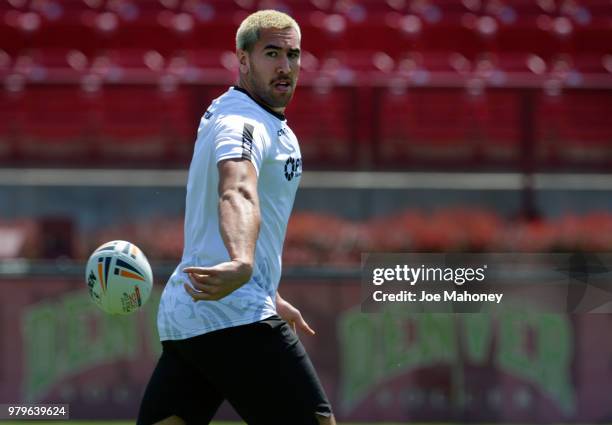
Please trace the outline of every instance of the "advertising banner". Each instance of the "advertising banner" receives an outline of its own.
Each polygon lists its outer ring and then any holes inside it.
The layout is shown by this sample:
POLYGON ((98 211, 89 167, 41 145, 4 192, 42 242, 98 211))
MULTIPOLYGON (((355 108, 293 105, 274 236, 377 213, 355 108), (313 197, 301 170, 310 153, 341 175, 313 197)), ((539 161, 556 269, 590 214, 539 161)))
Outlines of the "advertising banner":
MULTIPOLYGON (((362 312, 362 284, 357 280, 289 280, 281 285, 282 296, 296 305, 317 333, 314 337, 301 336, 332 402, 338 419, 356 421, 515 422, 609 422, 612 418, 612 393, 608 390, 611 379, 612 339, 609 331, 612 320, 608 314, 536 313, 515 303, 489 313, 413 312, 396 302, 375 313, 362 312)), ((69 405, 71 419, 130 419, 135 417, 142 393, 161 351, 154 320, 162 286, 158 286, 144 309, 130 316, 109 316, 98 310, 90 300, 84 283, 76 279, 31 278, 0 281, 4 295, 0 299, 0 403, 60 403, 69 405)), ((229 419, 237 417, 227 405, 219 411, 218 419, 229 419)))

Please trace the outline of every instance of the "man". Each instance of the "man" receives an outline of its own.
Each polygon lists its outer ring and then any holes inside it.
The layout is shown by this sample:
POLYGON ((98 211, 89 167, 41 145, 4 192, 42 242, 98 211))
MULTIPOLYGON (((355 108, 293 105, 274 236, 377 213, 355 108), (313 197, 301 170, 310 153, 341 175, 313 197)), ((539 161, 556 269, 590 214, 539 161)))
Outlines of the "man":
POLYGON ((296 137, 289 128, 283 114, 295 90, 300 64, 300 28, 292 18, 277 11, 261 11, 248 16, 239 27, 236 37, 240 82, 212 103, 201 120, 187 184, 185 227, 185 245, 182 260, 165 287, 159 307, 158 326, 164 350, 145 392, 137 424, 208 424, 225 398, 249 425, 268 425, 335 424, 330 405, 306 352, 287 322, 309 334, 314 334, 297 309, 281 298, 277 291, 281 273, 281 255, 285 232, 301 173, 301 156, 296 137))

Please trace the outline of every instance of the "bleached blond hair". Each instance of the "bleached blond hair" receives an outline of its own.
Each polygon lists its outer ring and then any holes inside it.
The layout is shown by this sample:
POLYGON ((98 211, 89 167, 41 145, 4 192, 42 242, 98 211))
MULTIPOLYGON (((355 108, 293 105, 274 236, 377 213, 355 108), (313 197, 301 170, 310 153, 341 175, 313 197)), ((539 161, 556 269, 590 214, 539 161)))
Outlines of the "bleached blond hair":
POLYGON ((282 29, 293 28, 297 33, 299 39, 301 39, 301 32, 299 26, 295 20, 287 14, 274 10, 261 10, 250 15, 241 22, 236 34, 236 48, 250 52, 253 47, 260 37, 260 30, 269 28, 282 29))

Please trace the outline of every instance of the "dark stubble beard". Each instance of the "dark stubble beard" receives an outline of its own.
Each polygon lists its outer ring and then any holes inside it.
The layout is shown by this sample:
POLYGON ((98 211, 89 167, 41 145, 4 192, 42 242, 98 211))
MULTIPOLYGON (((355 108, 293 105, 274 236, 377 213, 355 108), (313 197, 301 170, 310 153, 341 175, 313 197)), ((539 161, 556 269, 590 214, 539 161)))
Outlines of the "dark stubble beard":
POLYGON ((254 95, 264 102, 268 107, 275 108, 286 107, 290 101, 293 95, 293 86, 290 93, 285 97, 275 97, 272 93, 272 88, 268 83, 261 78, 258 78, 259 74, 251 62, 251 71, 248 75, 249 82, 254 91, 254 95))

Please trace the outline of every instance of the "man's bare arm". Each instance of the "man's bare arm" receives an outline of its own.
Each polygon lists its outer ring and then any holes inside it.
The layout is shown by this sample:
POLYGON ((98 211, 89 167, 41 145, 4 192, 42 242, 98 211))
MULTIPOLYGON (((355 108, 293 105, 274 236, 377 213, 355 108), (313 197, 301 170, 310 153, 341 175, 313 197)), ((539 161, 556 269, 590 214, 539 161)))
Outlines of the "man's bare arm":
POLYGON ((183 270, 190 276, 192 286, 185 284, 185 288, 195 301, 200 300, 217 300, 226 296, 246 283, 251 277, 254 265, 255 249, 260 227, 260 214, 257 190, 257 176, 253 164, 247 160, 236 159, 222 161, 218 164, 219 172, 219 223, 221 235, 231 260, 211 267, 189 267, 183 270))
POLYGON ((250 277, 254 261, 255 248, 260 226, 260 214, 257 190, 257 177, 254 166, 248 160, 226 160, 219 163, 219 219, 221 235, 231 259, 245 265, 250 277))

